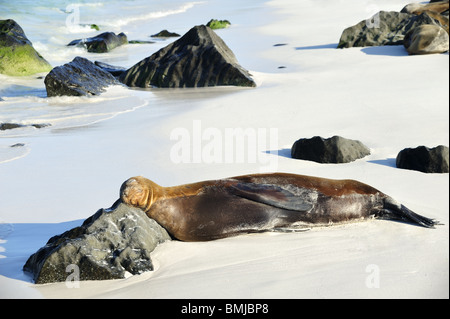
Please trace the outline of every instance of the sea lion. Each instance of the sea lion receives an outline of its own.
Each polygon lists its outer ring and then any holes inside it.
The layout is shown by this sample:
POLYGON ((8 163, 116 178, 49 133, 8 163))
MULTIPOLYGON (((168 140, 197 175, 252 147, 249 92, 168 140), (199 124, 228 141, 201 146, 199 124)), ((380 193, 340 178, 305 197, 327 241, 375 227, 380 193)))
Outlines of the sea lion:
POLYGON ((149 217, 154 219, 168 231, 174 238, 184 241, 207 241, 247 233, 269 231, 301 229, 307 227, 361 220, 371 218, 396 219, 432 228, 438 222, 416 214, 390 197, 370 186, 354 180, 336 180, 307 176, 282 173, 246 175, 224 179, 207 181, 171 187, 162 187, 141 176, 130 178, 121 185, 120 200, 125 203, 143 209, 149 217))

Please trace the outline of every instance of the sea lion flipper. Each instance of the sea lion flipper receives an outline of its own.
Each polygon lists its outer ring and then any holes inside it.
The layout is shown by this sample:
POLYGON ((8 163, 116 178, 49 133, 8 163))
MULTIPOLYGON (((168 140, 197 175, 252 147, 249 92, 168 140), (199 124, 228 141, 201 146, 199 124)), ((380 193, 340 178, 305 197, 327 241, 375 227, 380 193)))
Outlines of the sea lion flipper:
POLYGON ((376 215, 378 218, 385 219, 393 219, 405 221, 411 223, 417 224, 429 228, 434 228, 435 224, 436 225, 442 224, 439 221, 432 219, 426 217, 418 214, 412 211, 405 206, 396 202, 395 200, 387 196, 384 200, 384 205, 383 209, 379 210, 376 215))
POLYGON ((311 228, 309 227, 279 227, 271 229, 272 232, 281 232, 285 233, 298 232, 305 232, 311 230, 311 228))
POLYGON ((281 186, 269 184, 243 183, 238 183, 231 186, 230 189, 233 194, 253 201, 279 208, 289 210, 302 212, 306 212, 312 209, 313 205, 305 196, 297 195, 287 189, 281 187, 281 186))

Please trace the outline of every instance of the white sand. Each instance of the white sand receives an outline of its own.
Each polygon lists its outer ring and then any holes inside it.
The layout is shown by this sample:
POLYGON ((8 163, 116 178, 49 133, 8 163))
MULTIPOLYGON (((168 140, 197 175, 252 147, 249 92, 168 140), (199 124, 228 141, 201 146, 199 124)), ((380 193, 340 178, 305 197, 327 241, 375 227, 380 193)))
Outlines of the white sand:
MULTIPOLYGON (((25 143, 28 153, 15 155, 20 159, 0 163, 0 220, 4 239, 0 239, 0 297, 45 298, 400 298, 449 298, 449 174, 427 174, 395 168, 395 156, 405 147, 449 145, 449 55, 407 56, 403 46, 334 50, 343 29, 358 22, 379 10, 399 10, 410 1, 402 0, 364 1, 356 0, 342 1, 277 0, 267 4, 251 0, 248 5, 234 3, 222 15, 233 23, 232 28, 217 31, 234 52, 242 65, 250 70, 258 84, 257 89, 233 89, 229 88, 137 91, 126 93, 138 108, 94 124, 74 128, 48 129, 39 134, 8 137, 0 140, 2 145, 25 143), (68 289, 64 283, 35 285, 20 271, 27 258, 53 236, 73 227, 102 207, 108 207, 117 199, 120 185, 130 176, 143 175, 165 186, 264 171, 268 166, 278 171, 341 179, 355 179, 380 189, 419 214, 440 220, 444 225, 429 229, 390 221, 373 221, 318 229, 296 234, 258 234, 200 243, 168 242, 159 246, 152 255, 155 271, 121 280, 81 282, 79 288, 68 289), (198 122, 203 134, 209 127, 225 136, 227 129, 246 128, 267 132, 276 128, 276 144, 266 140, 265 148, 253 163, 226 163, 224 157, 213 163, 174 163, 170 153, 177 141, 169 138, 175 129, 186 129, 193 138, 198 122), (289 149, 297 139, 317 135, 328 137, 337 135, 361 141, 371 149, 371 155, 349 164, 329 165, 291 159, 289 149), (279 151, 278 155, 265 153, 269 151, 279 151)), ((171 31, 184 32, 195 24, 193 16, 206 20, 221 6, 214 1, 190 11, 180 20, 187 24, 171 31)), ((173 21, 173 16, 159 22, 173 21)), ((209 141, 203 140, 202 151, 209 141)))

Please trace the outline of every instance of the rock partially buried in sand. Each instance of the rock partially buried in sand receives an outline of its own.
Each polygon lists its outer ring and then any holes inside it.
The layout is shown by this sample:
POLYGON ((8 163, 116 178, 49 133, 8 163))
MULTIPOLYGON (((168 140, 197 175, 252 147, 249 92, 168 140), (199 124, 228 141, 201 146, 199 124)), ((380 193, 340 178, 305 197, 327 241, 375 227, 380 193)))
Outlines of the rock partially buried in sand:
POLYGON ((140 87, 144 88, 153 87, 178 88, 189 87, 226 86, 236 86, 255 87, 256 85, 248 71, 238 64, 236 57, 220 37, 208 27, 201 25, 191 29, 181 38, 155 53, 151 56, 141 61, 132 67, 120 77, 120 81, 130 87, 140 87))
POLYGON ((13 19, 8 19, 6 20, 0 20, 0 73, 3 74, 13 76, 24 76, 44 72, 49 72, 53 67, 34 49, 32 44, 26 36, 22 28, 13 19))
POLYGON ((46 76, 44 81, 46 88, 48 97, 59 96, 84 96, 97 95, 103 92, 106 86, 121 84, 110 73, 103 70, 87 59, 81 57, 77 57, 69 63, 53 68, 50 73, 46 76))
POLYGON ((50 124, 45 123, 41 124, 29 124, 29 125, 14 123, 0 123, 0 131, 5 130, 9 130, 18 128, 31 127, 38 129, 50 126, 52 125, 50 124))
POLYGON ((74 40, 67 45, 70 46, 85 46, 88 52, 97 53, 103 53, 108 52, 121 45, 128 43, 127 37, 123 32, 117 35, 112 32, 105 32, 93 37, 84 39, 80 39, 74 40))
POLYGON ((410 55, 419 55, 426 54, 443 53, 449 51, 449 35, 446 30, 438 26, 434 25, 422 25, 410 31, 406 34, 404 42, 404 46, 410 55))
POLYGON ((29 272, 33 275, 35 283, 39 284, 65 281, 73 269, 67 272, 67 266, 78 267, 79 280, 100 280, 125 278, 127 272, 134 275, 153 270, 150 254, 158 244, 171 239, 164 228, 150 218, 140 209, 123 204, 118 203, 109 210, 102 209, 84 221, 83 225, 67 231, 60 235, 50 238, 47 244, 30 257, 24 266, 24 271, 29 272))
POLYGON ((306 138, 297 140, 292 147, 291 152, 291 158, 314 161, 320 163, 348 163, 364 157, 370 154, 370 149, 363 145, 360 141, 347 139, 339 136, 334 136, 327 139, 317 136, 307 140, 306 138))
POLYGON ((356 25, 348 28, 344 30, 339 41, 338 48, 360 47, 371 46, 394 45, 399 45, 403 44, 405 36, 409 31, 421 25, 428 24, 442 26, 439 20, 432 18, 436 14, 425 12, 419 15, 407 13, 381 11, 370 19, 362 21, 356 25))
POLYGON ((425 146, 420 146, 416 148, 406 148, 399 152, 396 159, 396 166, 399 168, 420 171, 426 173, 449 173, 449 147, 441 145, 430 149, 425 146))

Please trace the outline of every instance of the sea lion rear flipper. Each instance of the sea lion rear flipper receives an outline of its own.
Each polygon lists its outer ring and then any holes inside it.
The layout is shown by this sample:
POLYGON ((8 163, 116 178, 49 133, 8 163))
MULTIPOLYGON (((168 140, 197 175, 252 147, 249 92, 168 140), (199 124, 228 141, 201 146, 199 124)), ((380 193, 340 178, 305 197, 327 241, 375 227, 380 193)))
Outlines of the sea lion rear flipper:
MULTIPOLYGON (((290 191, 277 185, 267 184, 243 183, 238 183, 231 186, 230 189, 233 194, 256 202, 264 204, 283 209, 302 212, 306 212, 312 209, 313 205, 306 196, 297 195, 290 191)), ((304 191, 299 193, 305 195, 304 191)))
POLYGON ((412 211, 405 206, 396 202, 396 201, 389 197, 384 199, 384 205, 383 209, 378 212, 377 216, 378 218, 393 219, 405 221, 411 223, 420 225, 429 228, 434 228, 435 224, 436 225, 442 224, 439 221, 432 219, 426 217, 418 214, 412 211))

